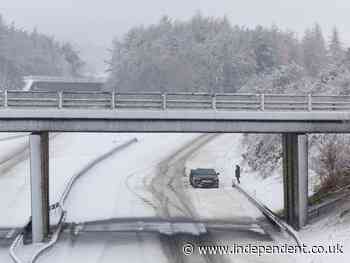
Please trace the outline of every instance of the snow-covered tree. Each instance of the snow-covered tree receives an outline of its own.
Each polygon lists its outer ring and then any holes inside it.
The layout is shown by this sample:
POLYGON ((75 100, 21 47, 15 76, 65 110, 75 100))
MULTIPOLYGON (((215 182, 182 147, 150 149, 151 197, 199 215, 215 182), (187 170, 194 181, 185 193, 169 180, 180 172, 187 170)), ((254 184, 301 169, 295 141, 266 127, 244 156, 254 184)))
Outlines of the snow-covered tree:
POLYGON ((275 68, 269 72, 257 74, 254 76, 250 77, 248 81, 242 87, 239 91, 245 93, 272 93, 276 94, 287 93, 303 93, 307 92, 302 82, 305 77, 306 73, 303 67, 295 63, 292 63, 287 65, 283 65, 275 68))
POLYGON ((332 64, 338 65, 342 63, 345 57, 345 52, 343 48, 343 46, 340 39, 339 33, 336 27, 334 27, 331 38, 328 50, 330 59, 332 64))
POLYGON ((242 155, 243 159, 248 165, 251 168, 255 171, 259 171, 263 177, 269 177, 276 168, 281 166, 282 149, 281 144, 281 135, 263 134, 250 134, 244 136, 243 145, 245 150, 242 155))
POLYGON ((78 51, 76 51, 70 43, 65 43, 62 47, 62 52, 66 61, 68 62, 69 66, 69 75, 76 76, 80 76, 82 67, 84 66, 84 63, 80 57, 78 51))
POLYGON ((311 76, 316 77, 321 71, 324 66, 327 62, 327 52, 325 41, 322 32, 321 28, 318 24, 314 24, 316 25, 311 29, 306 30, 303 39, 302 43, 304 63, 305 68, 306 68, 311 76))
POLYGON ((199 13, 188 21, 173 21, 167 17, 162 18, 158 24, 147 27, 137 27, 130 30, 123 39, 114 40, 111 60, 109 61, 110 71, 109 85, 120 90, 147 91, 196 91, 219 92, 235 92, 252 76, 258 73, 270 72, 277 66, 286 65, 291 62, 298 63, 297 51, 298 47, 297 40, 292 32, 284 32, 274 28, 268 28, 258 27, 253 30, 231 25, 227 18, 218 18, 204 17, 199 13))
POLYGON ((312 167, 318 174, 320 179, 320 183, 317 187, 316 191, 321 189, 324 191, 337 190, 337 188, 340 188, 345 185, 350 183, 350 149, 348 146, 350 142, 350 137, 346 135, 326 134, 328 135, 321 135, 317 136, 315 145, 317 149, 318 154, 312 158, 312 167))
MULTIPOLYGON (((174 21, 164 16, 157 24, 147 27, 137 27, 132 29, 122 38, 114 41, 111 55, 109 85, 120 91, 155 91, 178 92, 185 91, 267 93, 282 93, 350 94, 350 51, 344 52, 338 31, 334 30, 328 48, 325 42, 320 25, 316 24, 305 32, 303 39, 299 40, 293 32, 280 30, 277 26, 266 28, 259 26, 253 29, 236 26, 232 26, 226 18, 209 18, 198 14, 188 21, 174 21)), ((249 167, 268 177, 274 170, 281 167, 281 136, 272 134, 249 134, 244 137, 244 148, 243 157, 249 167)), ((335 163, 336 173, 346 174, 349 166, 348 146, 350 141, 342 141, 340 135, 324 137, 327 143, 321 143, 318 136, 311 136, 310 141, 314 150, 312 157, 321 169, 315 171, 325 178, 330 175, 330 166, 334 158, 328 154, 332 151, 341 153, 344 158, 337 154, 335 163)))
POLYGON ((16 88, 18 89, 22 87, 21 79, 23 75, 56 75, 54 76, 70 75, 73 73, 71 69, 72 67, 77 68, 76 61, 81 59, 76 51, 71 50, 70 56, 67 56, 67 49, 62 48, 63 45, 52 38, 40 33, 36 30, 29 32, 17 28, 14 23, 6 24, 0 14, 0 88, 16 88), (75 60, 70 59, 75 56, 75 60))

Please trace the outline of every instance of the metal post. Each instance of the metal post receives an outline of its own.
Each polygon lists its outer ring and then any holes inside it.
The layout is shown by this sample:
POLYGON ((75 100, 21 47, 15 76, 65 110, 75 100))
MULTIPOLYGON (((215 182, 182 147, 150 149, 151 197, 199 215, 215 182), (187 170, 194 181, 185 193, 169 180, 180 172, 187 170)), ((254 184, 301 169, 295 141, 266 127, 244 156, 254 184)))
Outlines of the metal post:
POLYGON ((8 106, 8 92, 5 88, 4 93, 4 107, 7 108, 8 106))
POLYGON ((111 94, 111 109, 115 109, 115 91, 113 90, 111 94))
POLYGON ((304 226, 307 222, 308 185, 308 148, 307 135, 303 134, 283 134, 283 169, 284 191, 284 204, 286 219, 287 223, 291 224, 294 228, 299 229, 304 226))
POLYGON ((31 203, 32 225, 32 239, 34 243, 43 242, 48 237, 49 231, 49 137, 47 132, 42 132, 38 133, 32 133, 30 136, 30 157, 31 191, 31 203))
POLYGON ((114 107, 117 108, 118 108, 118 93, 115 92, 114 97, 115 95, 114 103, 114 107))
POLYGON ((167 95, 168 94, 164 93, 162 95, 162 109, 165 110, 166 110, 167 106, 167 95))
POLYGON ((264 111, 265 109, 265 96, 266 95, 262 94, 260 96, 260 107, 261 111, 264 111))
POLYGON ((212 99, 212 109, 215 110, 216 110, 216 94, 213 94, 212 99))
POLYGON ((312 111, 312 98, 311 94, 308 94, 308 111, 312 111))
POLYGON ((63 94, 62 93, 64 92, 60 91, 58 93, 58 108, 61 109, 63 105, 63 94))

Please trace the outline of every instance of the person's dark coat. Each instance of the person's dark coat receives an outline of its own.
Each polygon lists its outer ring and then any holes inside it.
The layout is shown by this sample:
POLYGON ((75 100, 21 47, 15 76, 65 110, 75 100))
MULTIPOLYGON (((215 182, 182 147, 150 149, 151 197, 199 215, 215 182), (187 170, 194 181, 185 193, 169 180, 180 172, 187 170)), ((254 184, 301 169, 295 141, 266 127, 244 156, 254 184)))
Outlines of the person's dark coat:
POLYGON ((240 173, 241 171, 239 170, 241 170, 239 165, 236 165, 235 174, 236 180, 237 178, 238 183, 240 183, 240 175, 241 177, 240 173))

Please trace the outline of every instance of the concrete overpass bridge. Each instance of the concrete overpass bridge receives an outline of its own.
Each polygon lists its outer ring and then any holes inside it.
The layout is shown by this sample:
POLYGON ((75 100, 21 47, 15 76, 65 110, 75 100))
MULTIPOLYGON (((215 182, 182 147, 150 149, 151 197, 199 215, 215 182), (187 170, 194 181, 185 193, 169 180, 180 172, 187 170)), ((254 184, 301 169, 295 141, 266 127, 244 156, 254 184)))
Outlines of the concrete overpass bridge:
POLYGON ((170 94, 148 93, 81 92, 13 91, 2 91, 0 95, 0 131, 15 131, 98 132, 224 132, 279 133, 327 133, 348 132, 350 127, 350 96, 320 96, 302 95, 228 94, 182 93, 170 94))
POLYGON ((48 132, 193 132, 226 133, 281 133, 283 137, 283 158, 284 202, 286 221, 297 229, 305 225, 307 221, 308 149, 307 133, 350 133, 350 96, 279 95, 269 94, 216 94, 194 93, 139 93, 89 92, 3 91, 0 96, 0 131, 23 132, 33 132, 30 136, 32 215, 33 242, 41 242, 49 234, 49 186, 48 132))

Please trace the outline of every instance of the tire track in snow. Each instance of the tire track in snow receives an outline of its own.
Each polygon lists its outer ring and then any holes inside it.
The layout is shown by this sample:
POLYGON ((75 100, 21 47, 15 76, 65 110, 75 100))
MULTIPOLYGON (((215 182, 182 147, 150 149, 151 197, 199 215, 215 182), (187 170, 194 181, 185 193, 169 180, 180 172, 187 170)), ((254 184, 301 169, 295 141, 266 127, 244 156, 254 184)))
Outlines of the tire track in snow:
POLYGON ((0 142, 5 141, 14 140, 20 138, 26 137, 30 135, 28 134, 20 134, 22 135, 17 135, 9 136, 1 138, 0 137, 0 142))
MULTIPOLYGON (((186 160, 202 147, 217 137, 217 134, 207 134, 201 136, 178 150, 177 152, 159 164, 159 173, 152 179, 150 187, 151 192, 160 205, 160 209, 158 211, 161 217, 170 218, 174 213, 173 209, 178 210, 185 217, 193 219, 198 219, 198 216, 190 199, 184 191, 182 177, 180 176, 184 174, 185 165, 186 160)), ((204 236, 195 236, 184 234, 177 234, 172 236, 160 235, 163 250, 170 263, 206 263, 225 262, 224 257, 215 257, 211 255, 199 256, 201 255, 185 256, 182 251, 183 245, 190 241, 199 244, 205 240, 211 240, 211 243, 215 243, 214 239, 209 232, 204 236)))
MULTIPOLYGON (((134 172, 127 177, 125 181, 125 184, 128 190, 132 193, 144 203, 154 209, 154 211, 157 211, 157 206, 151 199, 147 198, 139 193, 135 190, 134 189, 131 183, 131 180, 135 178, 138 174, 139 176, 139 172, 134 172)), ((147 176, 146 174, 142 179, 142 184, 144 187, 144 189, 147 189, 147 184, 146 180, 147 176)))
MULTIPOLYGON (((189 200, 183 200, 182 195, 174 185, 179 175, 183 174, 184 170, 183 170, 185 161, 191 156, 200 148, 218 136, 215 134, 206 134, 198 137, 181 147, 174 153, 164 160, 148 167, 158 166, 158 172, 155 177, 152 178, 150 182, 147 182, 148 176, 143 176, 142 181, 143 186, 152 194, 154 200, 145 197, 133 189, 131 182, 139 173, 135 172, 129 175, 126 180, 125 183, 128 189, 147 205, 152 207, 159 215, 159 216, 167 218, 171 217, 171 209, 175 209, 183 215, 183 216, 191 218, 197 218, 194 208, 190 204, 189 200), (170 171, 171 169, 175 169, 175 171, 170 171)), ((184 241, 189 239, 193 240, 196 239, 198 244, 200 241, 200 237, 195 237, 188 235, 180 235, 178 234, 174 236, 160 235, 160 239, 162 246, 162 248, 169 261, 175 263, 182 263, 193 262, 190 257, 186 257, 182 252, 182 247, 185 243, 184 241)), ((194 262, 200 262, 211 263, 218 262, 217 260, 208 255, 204 257, 200 257, 194 262)), ((144 169, 140 169, 140 171, 144 171, 144 169)))
MULTIPOLYGON (((0 160, 0 169, 1 175, 5 174, 14 167, 23 161, 28 159, 29 157, 29 149, 30 145, 29 142, 28 142, 23 145, 7 155, 6 157, 0 160)), ((50 141, 55 139, 60 133, 56 133, 51 136, 50 137, 50 141)), ((30 136, 28 135, 21 135, 21 137, 30 136)))
MULTIPOLYGON (((174 176, 169 180, 165 176, 161 176, 162 173, 166 174, 169 167, 165 165, 182 154, 191 147, 191 149, 193 150, 186 154, 191 155, 199 146, 195 145, 199 141, 203 140, 204 136, 205 138, 209 135, 202 135, 192 140, 188 143, 181 147, 168 157, 164 160, 154 163, 150 165, 146 168, 141 168, 129 175, 126 179, 125 184, 129 191, 133 193, 137 197, 148 206, 150 206, 161 216, 162 207, 171 207, 174 208, 180 212, 185 215, 190 216, 192 208, 188 207, 187 203, 179 204, 179 202, 174 202, 171 198, 167 198, 167 195, 162 193, 162 191, 156 190, 154 188, 154 184, 157 176, 162 177, 158 180, 164 180, 165 185, 173 192, 173 197, 176 198, 176 194, 174 192, 174 188, 172 184, 176 176, 174 176), (138 175, 146 170, 150 170, 152 167, 158 167, 158 172, 148 183, 149 176, 152 172, 147 172, 142 178, 142 182, 144 189, 152 195, 153 199, 146 197, 135 190, 130 182, 138 175), (162 203, 163 198, 167 200, 165 206, 162 203), (193 147, 196 149, 192 149, 193 147)), ((206 138, 205 141, 206 144, 206 138)))
POLYGON ((184 201, 183 199, 184 195, 178 191, 174 184, 180 175, 183 175, 184 163, 187 158, 200 148, 219 135, 213 134, 206 134, 198 137, 182 147, 172 155, 160 163, 158 173, 152 180, 149 187, 151 192, 160 205, 158 213, 160 217, 167 218, 171 217, 171 208, 175 208, 181 212, 183 216, 193 218, 197 217, 194 213, 194 208, 190 204, 189 200, 184 201))

